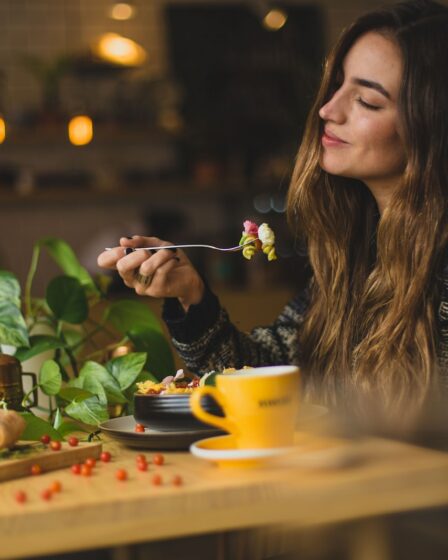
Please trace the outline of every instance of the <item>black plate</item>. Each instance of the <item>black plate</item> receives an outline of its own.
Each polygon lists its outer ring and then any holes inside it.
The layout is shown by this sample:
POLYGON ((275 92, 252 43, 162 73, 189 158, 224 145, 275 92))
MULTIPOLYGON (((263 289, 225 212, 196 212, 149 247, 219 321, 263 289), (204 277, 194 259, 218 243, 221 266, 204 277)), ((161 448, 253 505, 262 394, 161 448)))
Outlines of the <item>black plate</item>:
POLYGON ((159 431, 147 428, 144 433, 138 433, 134 431, 136 422, 134 416, 126 416, 109 420, 99 425, 100 429, 113 439, 129 447, 156 450, 188 450, 190 445, 199 440, 222 434, 221 430, 213 429, 187 430, 173 432, 159 431))

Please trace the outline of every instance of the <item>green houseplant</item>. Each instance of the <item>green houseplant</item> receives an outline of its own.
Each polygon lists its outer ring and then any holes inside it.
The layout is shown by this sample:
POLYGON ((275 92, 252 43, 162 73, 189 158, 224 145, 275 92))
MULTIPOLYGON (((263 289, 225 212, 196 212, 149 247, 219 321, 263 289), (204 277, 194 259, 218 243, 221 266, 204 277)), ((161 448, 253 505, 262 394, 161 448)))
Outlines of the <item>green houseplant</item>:
POLYGON ((23 292, 15 275, 8 271, 0 270, 0 345, 10 345, 16 348, 15 357, 23 362, 45 353, 46 357, 38 373, 38 386, 47 397, 48 407, 39 407, 38 415, 28 408, 28 395, 24 396, 22 414, 28 424, 22 439, 37 439, 47 433, 54 439, 61 439, 73 431, 95 431, 97 425, 109 418, 111 410, 118 410, 120 414, 131 414, 135 382, 150 379, 156 381, 174 372, 174 362, 170 346, 163 334, 160 322, 144 302, 133 299, 110 300, 107 294, 110 278, 100 275, 94 278, 82 267, 70 246, 60 238, 46 237, 35 243, 30 267, 23 292), (44 298, 32 297, 32 286, 42 249, 47 251, 63 273, 53 278, 48 284, 44 298), (126 354, 114 356, 114 349, 124 349, 126 354))

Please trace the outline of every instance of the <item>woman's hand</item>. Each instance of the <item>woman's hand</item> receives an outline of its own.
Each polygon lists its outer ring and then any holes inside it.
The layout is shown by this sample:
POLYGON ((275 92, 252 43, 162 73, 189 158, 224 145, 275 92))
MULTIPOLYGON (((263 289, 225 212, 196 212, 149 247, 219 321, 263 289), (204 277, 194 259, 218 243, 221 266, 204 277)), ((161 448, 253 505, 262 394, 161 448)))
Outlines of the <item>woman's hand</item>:
POLYGON ((203 281, 194 267, 183 251, 169 248, 169 243, 154 237, 134 236, 130 239, 124 237, 120 239, 120 246, 104 252, 99 255, 97 261, 100 267, 110 269, 116 269, 127 287, 133 288, 138 295, 144 295, 157 298, 172 297, 177 297, 186 312, 190 305, 199 303, 203 297, 204 289, 203 281), (149 247, 152 246, 167 246, 167 249, 159 250, 153 253, 149 250, 142 250, 126 253, 126 248, 149 247))

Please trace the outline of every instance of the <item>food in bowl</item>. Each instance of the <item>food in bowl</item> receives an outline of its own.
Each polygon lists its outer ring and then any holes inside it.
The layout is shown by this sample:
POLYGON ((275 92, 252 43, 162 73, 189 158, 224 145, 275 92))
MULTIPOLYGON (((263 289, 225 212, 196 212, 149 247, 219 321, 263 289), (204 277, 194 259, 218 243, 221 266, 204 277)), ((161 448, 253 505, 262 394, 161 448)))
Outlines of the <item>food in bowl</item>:
POLYGON ((175 376, 170 376, 166 377, 159 383, 149 380, 137 383, 137 394, 156 395, 190 394, 197 386, 198 388, 200 381, 200 376, 191 375, 190 380, 182 369, 177 371, 175 376))
MULTIPOLYGON (((134 395, 134 419, 139 423, 150 429, 162 431, 214 430, 211 426, 200 421, 193 414, 190 407, 190 395, 200 383, 200 376, 186 374, 180 369, 175 376, 166 377, 162 382, 147 381, 137 383, 137 391, 134 395)), ((222 409, 210 398, 204 398, 204 407, 212 414, 222 415, 222 409)))
MULTIPOLYGON (((220 372, 212 371, 201 377, 193 374, 188 374, 179 369, 174 376, 168 376, 160 382, 151 381, 137 382, 137 392, 134 395, 134 417, 137 423, 142 424, 147 428, 160 431, 212 430, 216 430, 208 424, 203 423, 193 415, 190 406, 190 395, 197 387, 206 384, 213 385, 216 374, 231 374, 236 371, 235 368, 227 368, 220 372)), ((205 396, 202 401, 204 409, 214 415, 223 416, 223 412, 219 406, 211 397, 205 396)), ((244 369, 249 369, 246 365, 244 369)))

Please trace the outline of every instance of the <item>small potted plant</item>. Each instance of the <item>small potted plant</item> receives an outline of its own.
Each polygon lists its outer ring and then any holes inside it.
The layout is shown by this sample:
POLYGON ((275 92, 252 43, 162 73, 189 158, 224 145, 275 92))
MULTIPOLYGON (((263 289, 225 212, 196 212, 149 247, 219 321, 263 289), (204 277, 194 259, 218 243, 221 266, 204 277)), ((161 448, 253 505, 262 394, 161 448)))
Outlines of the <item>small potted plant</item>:
MULTIPOLYGON (((50 353, 50 357, 44 360, 37 374, 37 386, 47 397, 47 405, 31 409, 29 395, 36 387, 25 395, 22 402, 24 409, 20 413, 26 421, 26 427, 21 439, 36 440, 45 434, 54 439, 63 439, 71 432, 83 430, 92 433, 100 423, 108 419, 112 410, 124 415, 132 413, 134 391, 136 382, 162 379, 174 371, 174 361, 170 346, 163 334, 159 320, 144 302, 133 299, 110 299, 106 293, 111 279, 99 274, 95 279, 82 267, 70 246, 60 238, 46 237, 35 244, 30 267, 23 292, 15 275, 8 271, 0 270, 0 345, 15 347, 14 356, 22 363, 43 353, 50 353), (48 283, 44 299, 32 297, 32 286, 41 250, 46 250, 63 272, 48 283)), ((0 401, 0 407, 6 408, 8 403, 0 401)))

